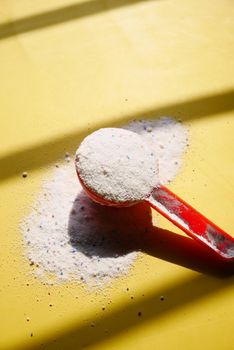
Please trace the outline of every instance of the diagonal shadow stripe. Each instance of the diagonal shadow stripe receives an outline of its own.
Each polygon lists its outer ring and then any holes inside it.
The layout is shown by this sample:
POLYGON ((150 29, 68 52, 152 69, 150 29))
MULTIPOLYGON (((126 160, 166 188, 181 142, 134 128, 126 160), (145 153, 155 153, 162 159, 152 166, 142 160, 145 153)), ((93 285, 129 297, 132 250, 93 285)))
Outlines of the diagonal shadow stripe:
MULTIPOLYGON (((99 345, 104 341, 117 337, 132 330, 136 331, 145 323, 158 320, 160 323, 160 318, 165 317, 170 313, 176 311, 177 309, 211 296, 221 290, 228 289, 233 283, 233 278, 222 280, 211 279, 203 275, 199 275, 192 278, 186 278, 183 282, 176 285, 172 285, 165 289, 157 289, 136 300, 132 300, 115 308, 112 312, 105 312, 101 311, 98 316, 91 316, 85 323, 80 321, 72 326, 70 330, 60 330, 58 337, 58 332, 47 339, 43 340, 43 344, 33 345, 26 345, 15 347, 8 350, 41 350, 75 349, 78 350, 94 345, 99 345), (160 295, 165 295, 165 301, 160 301, 160 295), (138 317, 138 312, 141 312, 142 316, 138 317)), ((143 287, 143 292, 146 293, 143 287)))
MULTIPOLYGON (((49 140, 16 151, 8 154, 0 158, 0 181, 19 174, 25 170, 30 171, 39 167, 47 165, 59 159, 63 155, 65 150, 75 151, 82 139, 89 133, 101 127, 113 125, 110 121, 108 124, 98 123, 91 129, 85 128, 77 130, 64 136, 49 139, 49 140)), ((202 117, 214 116, 215 114, 227 112, 234 109, 234 90, 230 90, 208 96, 205 96, 187 101, 183 101, 166 106, 157 107, 146 111, 140 111, 134 114, 131 114, 119 117, 118 121, 114 123, 119 125, 133 119, 142 118, 156 118, 160 116, 167 115, 182 119, 184 121, 202 117)))
POLYGON ((139 3, 143 1, 145 2, 151 0, 122 0, 106 1, 95 0, 91 1, 87 1, 67 6, 61 7, 61 8, 38 14, 23 18, 10 22, 4 23, 0 25, 0 39, 5 39, 12 36, 32 31, 59 24, 65 22, 97 14, 103 12, 122 7, 130 6, 139 3))

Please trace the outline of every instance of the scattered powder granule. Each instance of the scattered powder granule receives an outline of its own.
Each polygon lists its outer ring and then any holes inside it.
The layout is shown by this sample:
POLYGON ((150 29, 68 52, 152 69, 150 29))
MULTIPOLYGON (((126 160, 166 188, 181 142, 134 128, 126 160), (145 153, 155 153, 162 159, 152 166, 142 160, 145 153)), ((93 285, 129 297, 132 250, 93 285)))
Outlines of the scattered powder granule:
MULTIPOLYGON (((104 207, 91 201, 84 192, 78 180, 73 161, 65 162, 54 168, 54 172, 45 179, 41 191, 32 206, 30 214, 23 219, 20 226, 24 237, 26 255, 29 261, 33 261, 32 271, 45 283, 54 283, 64 280, 72 280, 101 288, 114 278, 127 274, 133 265, 138 253, 133 240, 128 240, 128 232, 137 232, 143 235, 145 231, 144 222, 139 224, 136 205, 125 209, 104 207)), ((124 128, 138 133, 149 145, 157 156, 159 167, 159 179, 163 183, 173 180, 181 164, 181 159, 187 144, 187 129, 169 117, 153 121, 133 121, 124 128)))

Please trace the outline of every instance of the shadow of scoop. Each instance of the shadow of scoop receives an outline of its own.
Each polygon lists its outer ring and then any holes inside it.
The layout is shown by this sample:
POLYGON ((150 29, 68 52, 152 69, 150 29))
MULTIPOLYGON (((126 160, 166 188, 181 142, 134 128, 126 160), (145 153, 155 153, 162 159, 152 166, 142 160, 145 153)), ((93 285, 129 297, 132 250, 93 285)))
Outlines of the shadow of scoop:
POLYGON ((109 257, 114 257, 127 254, 140 248, 142 239, 147 231, 152 227, 151 218, 151 211, 148 205, 141 203, 137 205, 126 208, 121 208, 105 207, 93 202, 82 190, 77 196, 74 202, 69 218, 68 231, 71 245, 79 251, 88 256, 109 257))
POLYGON ((133 206, 125 208, 118 208, 102 206, 93 202, 82 190, 76 198, 70 213, 68 228, 68 232, 70 239, 70 243, 75 249, 88 257, 95 257, 98 261, 102 258, 114 258, 124 256, 132 252, 141 251, 160 259, 200 272, 217 276, 222 277, 228 276, 233 274, 233 264, 229 264, 217 258, 216 254, 208 248, 201 245, 193 239, 153 226, 151 214, 151 210, 147 203, 143 202, 133 206))

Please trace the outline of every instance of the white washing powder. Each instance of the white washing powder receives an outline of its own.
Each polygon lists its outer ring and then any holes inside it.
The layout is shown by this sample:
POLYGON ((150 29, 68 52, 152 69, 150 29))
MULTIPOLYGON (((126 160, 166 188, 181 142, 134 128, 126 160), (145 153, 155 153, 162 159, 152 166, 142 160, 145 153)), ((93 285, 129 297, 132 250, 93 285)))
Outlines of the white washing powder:
MULTIPOLYGON (((92 286, 101 287, 114 278, 119 277, 128 273, 138 255, 137 251, 127 233, 131 231, 144 234, 144 224, 137 222, 138 214, 134 215, 134 207, 124 209, 104 207, 93 202, 87 197, 78 181, 73 161, 60 164, 49 177, 45 179, 41 190, 31 209, 31 213, 23 219, 20 226, 23 234, 26 254, 32 266, 32 271, 45 283, 54 283, 64 280, 74 280, 92 286)), ((186 128, 171 118, 164 118, 154 121, 134 121, 123 127, 136 132, 154 148, 159 162, 159 175, 161 182, 166 183, 174 178, 181 164, 181 159, 188 142, 186 128)))
POLYGON ((83 140, 76 153, 76 167, 83 182, 90 190, 107 200, 117 203, 139 201, 145 199, 159 183, 158 177, 157 160, 155 153, 152 147, 147 143, 137 134, 131 131, 119 128, 104 128, 92 133, 83 140))
POLYGON ((62 164, 56 168, 51 178, 45 181, 41 192, 33 206, 31 214, 25 219, 21 225, 27 245, 27 255, 33 265, 38 276, 44 277, 45 281, 51 283, 59 279, 75 279, 91 285, 98 285, 111 278, 119 276, 126 273, 129 269, 136 257, 137 253, 133 251, 128 253, 121 248, 121 244, 118 240, 113 239, 113 228, 109 222, 109 218, 105 220, 105 208, 91 201, 83 191, 76 175, 73 162, 62 164))
POLYGON ((184 125, 178 122, 174 119, 169 117, 161 117, 160 119, 152 120, 136 120, 129 123, 124 128, 135 132, 141 135, 141 137, 151 145, 157 157, 159 170, 159 179, 162 184, 166 184, 173 180, 178 172, 182 164, 183 159, 183 155, 188 145, 188 132, 184 125))

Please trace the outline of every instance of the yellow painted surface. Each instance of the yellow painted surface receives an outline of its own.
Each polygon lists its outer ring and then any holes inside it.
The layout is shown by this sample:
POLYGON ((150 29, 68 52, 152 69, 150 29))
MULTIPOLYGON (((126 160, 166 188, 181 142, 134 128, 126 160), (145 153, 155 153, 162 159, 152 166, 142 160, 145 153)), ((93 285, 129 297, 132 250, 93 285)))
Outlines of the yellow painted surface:
MULTIPOLYGON (((0 321, 1 327, 0 350, 76 350, 81 348, 100 349, 184 349, 188 350, 205 349, 234 350, 234 290, 233 277, 215 277, 216 268, 202 263, 192 242, 189 250, 181 248, 176 238, 165 239, 161 249, 142 254, 129 275, 113 282, 112 288, 105 288, 102 293, 95 294, 74 284, 46 286, 31 275, 31 268, 24 254, 21 233, 18 228, 19 221, 30 209, 33 199, 40 190, 41 183, 56 161, 62 158, 65 150, 73 152, 83 137, 95 128, 120 124, 134 118, 171 115, 182 120, 190 129, 190 146, 185 156, 184 167, 171 188, 232 235, 234 235, 233 223, 234 171, 233 157, 234 143, 233 85, 234 81, 234 9, 232 0, 173 0, 144 1, 138 0, 77 1, 61 0, 2 0, 0 7, 0 105, 1 124, 0 175, 1 180, 0 195, 1 236, 0 253, 0 321), (21 171, 29 171, 28 179, 21 179, 21 171), (161 295, 165 296, 164 302, 159 299, 161 295)), ((154 220, 167 230, 179 233, 173 226, 157 216, 154 220)))

